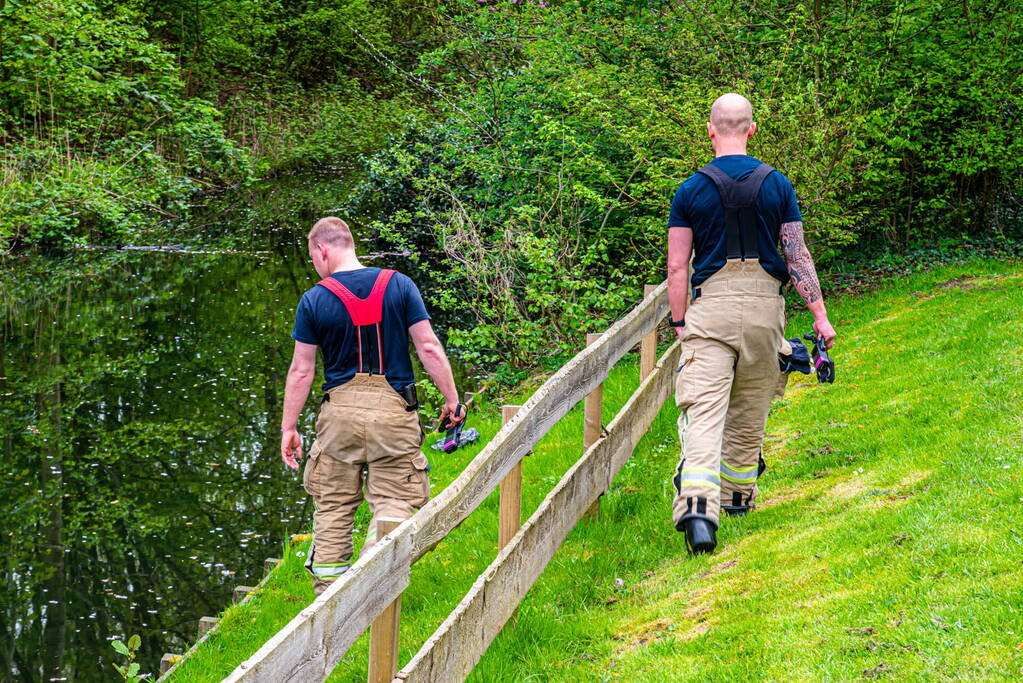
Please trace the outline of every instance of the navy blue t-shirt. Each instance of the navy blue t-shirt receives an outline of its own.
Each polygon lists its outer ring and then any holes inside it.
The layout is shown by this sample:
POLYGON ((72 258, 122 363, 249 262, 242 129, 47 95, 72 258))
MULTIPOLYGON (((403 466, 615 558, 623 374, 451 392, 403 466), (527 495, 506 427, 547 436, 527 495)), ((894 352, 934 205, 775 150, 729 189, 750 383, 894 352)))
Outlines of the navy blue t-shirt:
MULTIPOLYGON (((357 332, 348 311, 335 294, 321 286, 314 286, 303 295, 298 305, 292 338, 304 343, 317 345, 320 349, 324 364, 324 392, 354 378, 358 368, 357 332)), ((415 380, 409 350, 408 328, 417 322, 430 319, 419 291, 411 279, 397 271, 390 279, 384 295, 381 329, 385 374, 389 383, 398 391, 415 380)), ((381 269, 374 266, 350 271, 342 271, 330 275, 358 297, 365 298, 369 295, 381 269)), ((374 372, 379 372, 376 334, 374 325, 362 329, 363 363, 374 372)))
MULTIPOLYGON (((725 265, 727 258, 723 206, 717 189, 712 180, 701 174, 695 172, 675 192, 667 227, 690 227, 693 231, 694 262, 691 282, 693 287, 698 286, 725 265)), ((785 260, 778 251, 779 231, 781 223, 803 221, 792 184, 782 173, 775 171, 767 176, 762 185, 756 203, 759 228, 759 245, 760 263, 765 270, 784 284, 790 280, 785 260)), ((715 158, 712 163, 735 180, 741 180, 749 176, 762 162, 748 155, 728 155, 715 158)))

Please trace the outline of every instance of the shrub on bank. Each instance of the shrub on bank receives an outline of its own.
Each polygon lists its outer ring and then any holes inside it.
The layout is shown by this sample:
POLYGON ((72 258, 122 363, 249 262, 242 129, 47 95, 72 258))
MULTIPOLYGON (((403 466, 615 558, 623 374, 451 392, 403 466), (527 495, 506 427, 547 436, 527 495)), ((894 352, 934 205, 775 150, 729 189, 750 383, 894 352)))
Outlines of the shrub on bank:
POLYGON ((697 9, 663 3, 464 1, 451 24, 451 40, 420 58, 419 77, 444 84, 443 121, 413 129, 370 162, 352 214, 377 217, 374 228, 401 248, 419 247, 422 271, 441 285, 434 303, 451 311, 469 311, 475 322, 449 340, 470 359, 485 362, 501 359, 519 368, 579 348, 583 331, 601 331, 628 308, 646 283, 663 279, 667 213, 674 188, 712 157, 704 126, 712 100, 731 89, 751 98, 759 127, 749 151, 789 175, 799 196, 809 240, 819 265, 864 249, 903 251, 911 246, 992 237, 1019 223, 1023 201, 1021 140, 1015 132, 1023 123, 1023 87, 1012 75, 1023 58, 1023 28, 1014 9, 974 1, 951 7, 933 1, 906 6, 875 2, 850 5, 708 2, 697 9))

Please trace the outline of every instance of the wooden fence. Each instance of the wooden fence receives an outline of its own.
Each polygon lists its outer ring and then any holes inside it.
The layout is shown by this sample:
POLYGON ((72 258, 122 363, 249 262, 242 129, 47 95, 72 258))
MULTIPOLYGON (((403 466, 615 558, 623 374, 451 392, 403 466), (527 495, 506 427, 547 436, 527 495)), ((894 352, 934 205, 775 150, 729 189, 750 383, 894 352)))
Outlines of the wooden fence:
POLYGON ((597 505, 670 394, 680 346, 673 344, 656 365, 656 328, 668 311, 665 283, 647 287, 645 299, 544 383, 520 409, 506 411, 507 423, 449 486, 413 516, 381 539, 337 581, 224 680, 232 682, 323 681, 352 644, 372 623, 370 681, 460 681, 468 675, 575 524, 597 505), (397 671, 397 628, 401 592, 408 586, 411 565, 442 541, 501 483, 509 499, 502 501, 502 549, 452 613, 401 671, 397 671), (572 466, 529 519, 509 538, 520 501, 522 457, 575 405, 587 395, 587 416, 597 415, 597 431, 586 430, 584 456, 572 466), (641 340, 641 384, 601 436, 599 426, 599 389, 614 364, 641 340))

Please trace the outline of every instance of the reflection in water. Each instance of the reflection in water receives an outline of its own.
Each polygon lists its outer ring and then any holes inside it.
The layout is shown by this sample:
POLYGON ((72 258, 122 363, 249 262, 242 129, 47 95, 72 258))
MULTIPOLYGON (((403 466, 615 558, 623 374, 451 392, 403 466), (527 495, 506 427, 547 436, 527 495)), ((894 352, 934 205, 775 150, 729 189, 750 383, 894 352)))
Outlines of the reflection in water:
MULTIPOLYGON (((301 239, 313 219, 331 206, 323 196, 290 190, 288 207, 231 197, 210 211, 213 222, 225 205, 235 218, 243 205, 247 224, 270 231, 254 238, 252 228, 235 232, 234 249, 268 249, 267 255, 249 256, 127 252, 87 252, 48 261, 39 256, 7 263, 0 273, 0 298, 4 313, 0 338, 0 507, 3 565, 0 580, 0 681, 112 680, 110 637, 140 633, 142 672, 156 670, 162 652, 181 651, 195 640, 197 618, 218 613, 228 604, 233 586, 258 582, 265 557, 279 556, 286 534, 307 529, 312 512, 298 473, 284 469, 279 458, 279 424, 284 379, 290 359, 293 310, 302 292, 316 281, 301 239)), ((302 417, 307 446, 312 435, 309 409, 302 417)))
POLYGON ((310 512, 296 473, 285 471, 278 458, 280 403, 288 360, 292 306, 309 281, 278 262, 224 257, 119 254, 113 257, 52 262, 46 272, 7 274, 4 284, 6 317, 2 338, 3 407, 0 416, 4 453, 0 474, 6 566, 2 583, 4 680, 47 680, 69 676, 87 681, 110 676, 109 636, 141 633, 143 670, 154 670, 160 654, 194 640, 197 617, 218 612, 228 603, 233 585, 258 580, 264 557, 278 556, 285 534, 305 528, 310 512))

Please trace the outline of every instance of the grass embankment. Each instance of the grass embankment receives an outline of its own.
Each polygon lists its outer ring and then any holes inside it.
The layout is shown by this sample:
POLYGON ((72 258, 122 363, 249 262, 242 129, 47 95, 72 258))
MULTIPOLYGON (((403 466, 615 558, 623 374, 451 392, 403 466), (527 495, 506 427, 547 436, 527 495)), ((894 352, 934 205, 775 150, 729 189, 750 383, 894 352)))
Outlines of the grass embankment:
MULTIPOLYGON (((399 662, 406 663, 462 598, 481 571, 492 562, 497 553, 498 497, 496 491, 457 530, 413 567, 410 587, 403 593, 399 662)), ((308 543, 286 550, 284 560, 264 586, 248 603, 231 607, 223 613, 219 628, 169 679, 175 682, 207 683, 226 676, 313 600, 312 586, 303 566, 308 543)), ((572 463, 582 455, 582 404, 559 422, 538 445, 523 465, 523 522, 531 514, 572 463)), ((470 417, 470 425, 480 430, 481 440, 450 455, 423 447, 431 462, 431 486, 434 496, 458 475, 500 427, 500 406, 488 403, 483 394, 470 417)), ((604 423, 609 422, 639 384, 637 357, 627 355, 604 384, 604 423)), ((361 637, 343 659, 330 681, 364 680, 366 671, 368 636, 361 637)), ((356 548, 361 546, 369 519, 368 506, 362 505, 356 517, 356 548)), ((532 392, 532 387, 508 402, 523 403, 532 392)), ((427 434, 427 444, 432 444, 440 434, 427 434)), ((663 416, 659 419, 667 426, 672 418, 663 416)))
MULTIPOLYGON (((724 521, 715 555, 690 559, 670 522, 671 476, 678 452, 674 406, 669 402, 602 502, 600 521, 576 528, 521 606, 516 623, 499 635, 470 680, 837 680, 888 677, 895 679, 1001 679, 1023 675, 1023 574, 1017 530, 1023 520, 1023 421, 1017 408, 1023 401, 1023 354, 1016 340, 1023 331, 1023 269, 1017 264, 975 261, 895 281, 868 295, 831 302, 831 316, 839 330, 838 384, 821 387, 812 378, 796 376, 770 418, 759 509, 748 518, 724 521)), ((495 555, 496 494, 442 545, 416 565, 403 604, 400 662, 406 662, 495 555)), ((173 680, 209 681, 226 674, 313 597, 296 556, 253 604, 229 610, 221 629, 173 680)), ((524 464, 525 518, 580 453, 581 412, 566 416, 524 464)), ((605 386, 605 422, 635 388, 636 365, 624 361, 605 386)), ((434 492, 451 480, 480 446, 434 459, 434 492)), ((331 680, 354 681, 365 678, 365 636, 339 666, 331 680)), ((793 334, 809 329, 807 317, 797 317, 789 327, 793 334)), ((496 416, 481 424, 485 439, 497 429, 496 416)))
MULTIPOLYGON (((868 678, 903 680, 1003 680, 1023 677, 1023 545, 1018 532, 1023 522, 1023 350, 1023 269, 1018 263, 972 262, 894 281, 869 295, 832 302, 829 310, 842 338, 836 352, 838 383, 827 387, 798 375, 770 417, 759 510, 745 519, 724 521, 715 555, 689 559, 668 523, 669 477, 677 443, 671 429, 656 429, 605 498, 601 523, 576 530, 521 607, 517 627, 505 629, 484 658, 471 680, 665 681, 670 680, 846 680, 868 678)), ((789 325, 793 335, 810 327, 803 315, 789 325)))

